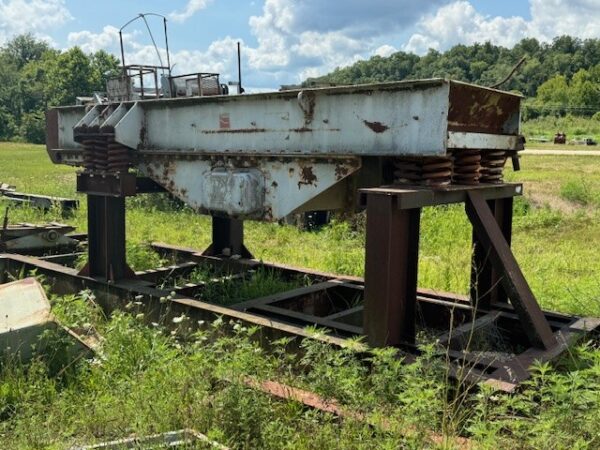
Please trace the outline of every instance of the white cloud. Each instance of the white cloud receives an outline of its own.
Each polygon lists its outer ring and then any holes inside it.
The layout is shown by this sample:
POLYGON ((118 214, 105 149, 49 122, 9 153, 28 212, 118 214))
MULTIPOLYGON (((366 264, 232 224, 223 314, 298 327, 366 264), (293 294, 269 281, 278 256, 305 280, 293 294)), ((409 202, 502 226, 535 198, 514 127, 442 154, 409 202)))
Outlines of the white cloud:
POLYGON ((265 0, 262 15, 251 17, 249 21, 251 30, 258 42, 258 46, 247 50, 250 70, 274 72, 283 71, 287 73, 283 82, 298 82, 309 76, 321 75, 337 67, 345 66, 372 54, 389 54, 395 50, 390 44, 382 44, 381 40, 390 38, 404 27, 408 26, 432 8, 446 0, 434 0, 426 2, 417 2, 410 0, 372 0, 368 3, 361 0, 346 0, 342 6, 337 2, 324 2, 320 0, 304 0, 300 2, 292 0, 265 0))
POLYGON ((479 13, 468 0, 460 0, 441 7, 433 14, 429 14, 420 19, 417 25, 417 32, 413 34, 405 45, 404 50, 423 55, 429 48, 444 50, 458 43, 467 44, 489 41, 495 44, 509 47, 526 37, 534 37, 542 41, 549 41, 558 35, 567 34, 583 38, 600 37, 600 29, 597 25, 600 20, 600 2, 596 0, 530 0, 531 19, 527 20, 519 16, 512 17, 488 16, 479 13))
POLYGON ((66 6, 64 0, 0 0, 0 44, 8 40, 15 35, 30 32, 34 34, 38 37, 50 40, 45 33, 62 25, 71 20, 72 16, 66 6))
POLYGON ((185 8, 181 11, 174 11, 169 14, 170 19, 176 22, 183 22, 193 16, 197 12, 207 7, 211 0, 189 0, 185 8))
MULTIPOLYGON (((92 53, 102 49, 108 49, 119 44, 119 29, 110 25, 106 25, 100 33, 94 33, 86 30, 82 31, 69 33, 67 38, 69 46, 79 46, 85 53, 92 53)), ((124 38, 125 43, 132 36, 125 33, 124 38)))
POLYGON ((396 48, 390 45, 386 44, 384 44, 377 48, 373 53, 375 55, 383 57, 387 57, 396 52, 398 52, 396 48))
MULTIPOLYGON (((530 0, 531 20, 520 17, 498 17, 481 14, 468 0, 434 0, 418 2, 411 0, 346 0, 342 7, 339 2, 327 2, 320 0, 265 0, 261 13, 249 18, 250 32, 256 40, 256 45, 242 45, 242 57, 244 84, 258 89, 299 82, 308 77, 318 76, 372 55, 388 56, 398 50, 405 50, 423 54, 430 48, 444 50, 458 43, 469 44, 488 41, 510 47, 522 38, 532 36, 542 40, 550 40, 559 34, 574 34, 581 37, 600 37, 600 5, 600 0, 530 0)), ((171 57, 176 73, 212 71, 221 73, 222 83, 237 78, 236 42, 243 40, 231 35, 214 41, 207 49, 193 49, 173 51, 171 57)), ((119 55, 117 28, 108 25, 98 33, 83 31, 68 34, 69 45, 79 45, 86 51, 95 51, 102 48, 119 55)), ((136 33, 125 34, 126 62, 153 64, 158 63, 154 46, 141 44, 136 33)), ((175 20, 183 20, 206 6, 211 0, 188 1, 186 8, 169 15, 175 20)))

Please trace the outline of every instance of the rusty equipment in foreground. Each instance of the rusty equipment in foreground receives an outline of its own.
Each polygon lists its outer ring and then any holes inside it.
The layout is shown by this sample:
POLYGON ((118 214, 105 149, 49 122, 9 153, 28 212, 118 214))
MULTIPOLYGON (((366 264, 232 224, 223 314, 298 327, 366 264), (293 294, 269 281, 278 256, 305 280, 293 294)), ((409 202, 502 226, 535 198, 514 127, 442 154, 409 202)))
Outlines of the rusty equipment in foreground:
POLYGON ((0 198, 4 199, 12 203, 19 205, 28 205, 47 211, 54 207, 59 207, 62 214, 67 215, 79 206, 78 200, 66 198, 27 193, 17 192, 15 187, 5 183, 0 183, 0 198))
MULTIPOLYGON (((199 96, 192 90, 186 98, 116 99, 88 108, 77 106, 51 109, 47 114, 47 146, 52 162, 82 167, 77 176, 77 189, 88 197, 88 264, 82 272, 50 262, 18 255, 3 257, 4 275, 34 269, 55 281, 60 289, 89 287, 117 297, 144 296, 148 316, 184 314, 202 321, 220 316, 262 326, 263 337, 308 336, 305 325, 318 325, 330 330, 325 341, 341 346, 345 337, 364 335, 372 346, 394 345, 408 354, 417 354, 424 335, 435 335, 456 376, 488 381, 507 391, 529 376, 527 370, 534 360, 549 360, 561 354, 578 336, 599 326, 600 320, 542 312, 510 249, 513 198, 522 194, 522 185, 503 183, 503 169, 507 158, 515 159, 523 144, 519 135, 519 95, 442 79, 427 80, 231 96, 199 96), (253 258, 243 240, 243 220, 277 221, 292 213, 310 210, 354 209, 358 206, 367 210, 365 279, 339 276, 260 262, 253 258), (202 214, 212 215, 212 244, 203 252, 160 244, 154 249, 176 262, 171 267, 135 273, 127 266, 125 251, 125 197, 166 190, 202 214), (417 277, 421 210, 428 206, 462 203, 473 228, 471 293, 467 297, 417 288, 417 277), (251 277, 258 268, 268 269, 287 279, 302 277, 311 280, 308 286, 223 307, 201 296, 207 285, 225 277, 251 277), (197 267, 213 269, 216 278, 206 283, 176 285, 172 296, 165 280, 183 277, 197 267), (168 296, 169 309, 162 305, 168 296)), ((104 303, 107 308, 115 307, 114 299, 104 303)))

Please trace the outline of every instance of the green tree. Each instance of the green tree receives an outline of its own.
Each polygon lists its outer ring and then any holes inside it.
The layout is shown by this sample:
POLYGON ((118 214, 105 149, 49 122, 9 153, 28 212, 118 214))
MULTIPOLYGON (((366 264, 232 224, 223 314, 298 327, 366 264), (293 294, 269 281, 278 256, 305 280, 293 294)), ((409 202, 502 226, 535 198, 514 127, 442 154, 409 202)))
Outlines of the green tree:
POLYGON ((600 85, 597 80, 593 79, 591 74, 586 69, 581 69, 572 78, 569 88, 569 103, 572 108, 582 108, 582 113, 586 113, 592 108, 600 109, 600 85))
POLYGON ((545 82, 537 89, 537 100, 542 104, 549 107, 558 107, 567 105, 569 97, 569 87, 567 82, 567 78, 563 75, 556 75, 545 82))
POLYGON ((40 110, 25 113, 23 116, 20 129, 20 136, 28 142, 41 144, 45 142, 45 116, 44 112, 40 110))
POLYGON ((88 95, 92 93, 93 87, 93 71, 90 63, 90 59, 87 55, 83 53, 79 47, 74 47, 60 54, 48 63, 47 71, 46 90, 45 94, 50 106, 74 104, 77 96, 88 95))
POLYGON ((3 51, 19 70, 31 61, 39 60, 42 56, 49 48, 47 42, 35 38, 31 33, 27 33, 15 37, 4 46, 3 51))
POLYGON ((114 55, 110 54, 103 50, 100 50, 90 56, 91 75, 90 86, 92 91, 104 91, 106 88, 106 83, 107 79, 117 74, 119 66, 119 60, 114 55))

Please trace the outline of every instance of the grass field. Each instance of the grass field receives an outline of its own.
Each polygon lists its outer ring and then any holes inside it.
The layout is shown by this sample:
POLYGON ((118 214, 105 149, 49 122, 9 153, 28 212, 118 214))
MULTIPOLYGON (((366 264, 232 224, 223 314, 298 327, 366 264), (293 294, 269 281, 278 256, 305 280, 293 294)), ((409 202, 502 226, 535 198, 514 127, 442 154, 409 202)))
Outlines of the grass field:
MULTIPOLYGON (((141 324, 134 312, 105 317, 84 294, 52 299, 54 311, 66 324, 93 327, 104 337, 102 357, 91 363, 82 361, 56 377, 44 357, 28 368, 4 363, 0 373, 0 448, 65 448, 72 444, 191 427, 235 448, 455 448, 457 434, 471 438, 473 448, 600 448, 600 351, 594 343, 582 343, 554 366, 539 365, 532 380, 516 395, 498 394, 486 388, 476 392, 454 391, 446 380, 444 368, 426 354, 415 365, 401 365, 389 350, 377 352, 369 368, 358 362, 351 349, 341 352, 307 341, 302 357, 284 354, 285 342, 279 342, 272 353, 265 353, 250 339, 254 330, 239 328, 234 338, 222 337, 219 324, 184 341, 163 332, 160 325, 152 329, 141 324), (295 403, 276 401, 243 386, 244 378, 276 379, 338 399, 349 408, 364 413, 376 427, 351 419, 340 421, 327 414, 305 410, 295 403), (447 439, 435 444, 428 435, 433 430, 447 439)), ((543 308, 600 317, 600 157, 523 156, 521 172, 509 172, 508 179, 525 182, 525 196, 516 202, 513 249, 543 308)), ((257 223, 246 224, 246 242, 257 258, 344 274, 362 275, 364 235, 360 219, 350 224, 338 221, 317 232, 305 232, 289 226, 257 223)), ((460 206, 426 209, 423 216, 419 284, 424 287, 467 293, 471 230, 460 206)), ((146 247, 153 239, 201 249, 209 243, 209 220, 185 208, 174 210, 168 200, 140 196, 129 200, 127 221, 129 263, 138 270, 156 266, 160 262, 146 247)), ((75 197, 75 169, 50 164, 42 146, 0 142, 0 182, 15 184, 20 191, 75 197)), ((59 210, 44 214, 28 209, 11 209, 10 220, 36 222, 62 220, 59 210)), ((81 209, 67 221, 85 232, 86 210, 83 196, 81 209)))
MULTIPOLYGON (((522 132, 526 137, 529 144, 534 143, 535 139, 543 138, 552 141, 555 133, 562 132, 567 134, 567 141, 575 140, 580 141, 586 138, 592 138, 600 143, 600 120, 596 120, 591 118, 567 115, 562 117, 546 116, 528 120, 522 123, 522 132)), ((566 145, 561 147, 570 148, 574 148, 579 146, 566 145)), ((580 147, 586 148, 584 145, 580 147)))

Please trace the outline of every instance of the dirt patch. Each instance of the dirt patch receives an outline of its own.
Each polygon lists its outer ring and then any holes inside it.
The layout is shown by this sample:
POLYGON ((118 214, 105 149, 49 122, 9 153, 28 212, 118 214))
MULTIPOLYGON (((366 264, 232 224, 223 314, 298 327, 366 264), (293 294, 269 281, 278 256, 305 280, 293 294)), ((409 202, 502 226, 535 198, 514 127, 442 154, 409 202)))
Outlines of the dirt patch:
POLYGON ((527 197, 535 207, 540 207, 549 206, 551 209, 559 211, 566 214, 571 214, 583 208, 581 206, 563 199, 555 195, 541 192, 530 189, 527 197))

